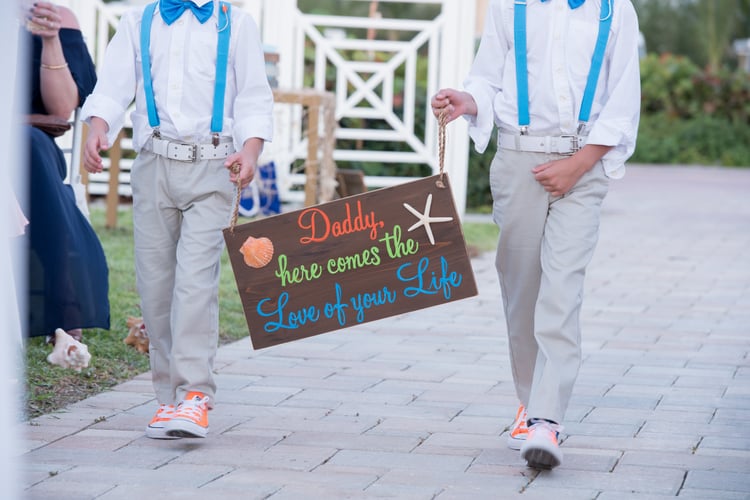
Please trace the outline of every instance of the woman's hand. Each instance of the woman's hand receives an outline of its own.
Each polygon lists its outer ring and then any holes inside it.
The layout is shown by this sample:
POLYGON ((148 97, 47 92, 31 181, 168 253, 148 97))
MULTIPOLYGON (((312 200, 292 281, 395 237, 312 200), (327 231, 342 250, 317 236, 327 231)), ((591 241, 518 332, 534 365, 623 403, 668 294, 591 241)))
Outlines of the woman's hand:
POLYGON ((63 18, 59 8, 53 4, 46 2, 35 2, 29 10, 27 18, 26 28, 33 34, 42 37, 42 39, 55 38, 59 36, 59 31, 63 24, 63 18))

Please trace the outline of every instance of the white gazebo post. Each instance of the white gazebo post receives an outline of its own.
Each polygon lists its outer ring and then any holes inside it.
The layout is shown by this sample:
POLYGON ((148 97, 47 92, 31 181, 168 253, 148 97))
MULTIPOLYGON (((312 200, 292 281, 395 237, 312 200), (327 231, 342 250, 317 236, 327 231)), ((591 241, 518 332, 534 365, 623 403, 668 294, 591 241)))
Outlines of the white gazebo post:
MULTIPOLYGON (((457 0, 446 0, 443 5, 444 27, 441 45, 440 60, 438 75, 438 88, 450 87, 460 89, 473 61, 473 53, 475 26, 475 3, 457 0)), ((456 205, 461 216, 465 213, 467 194, 469 140, 468 133, 468 126, 465 120, 457 119, 449 124, 446 128, 445 168, 449 175, 456 205)))
MULTIPOLYGON (((298 52, 295 47, 296 41, 296 25, 295 21, 297 9, 297 0, 275 0, 271 2, 264 0, 264 4, 272 3, 272 7, 267 7, 263 9, 262 29, 263 33, 263 43, 275 47, 281 56, 279 62, 279 87, 284 88, 289 88, 293 86, 296 62, 293 56, 298 52)), ((296 70, 302 71, 301 67, 296 70)))
MULTIPOLYGON (((0 223, 0 271, 3 277, 3 285, 0 289, 0 329, 3 333, 5 347, 0 354, 0 387, 9 405, 0 416, 0 434, 3 444, 0 454, 0 497, 11 500, 23 498, 21 490, 26 478, 22 477, 21 454, 24 450, 22 426, 19 420, 21 395, 23 387, 23 375, 22 366, 23 342, 20 318, 25 316, 19 311, 26 311, 23 306, 19 308, 13 278, 15 264, 21 269, 22 263, 11 258, 11 247, 18 241, 10 237, 18 228, 13 226, 16 222, 11 201, 13 191, 11 179, 17 175, 23 175, 21 165, 25 165, 26 142, 20 126, 20 113, 26 109, 18 103, 25 103, 27 98, 25 88, 18 84, 22 79, 14 77, 20 67, 25 73, 27 60, 19 51, 19 21, 12 10, 0 19, 0 42, 4 49, 0 55, 0 63, 11 74, 0 81, 0 147, 3 152, 4 167, 0 173, 0 190, 3 207, 0 223)), ((25 176, 17 184, 24 185, 25 176)))
POLYGON ((97 18, 104 4, 101 0, 55 0, 55 3, 69 8, 75 15, 77 19, 88 48, 93 57, 96 52, 95 40, 97 31, 97 18))
MULTIPOLYGON (((291 89, 296 86, 295 73, 304 71, 303 62, 297 54, 304 51, 297 46, 297 0, 255 0, 262 4, 261 17, 258 21, 262 28, 262 39, 265 46, 273 47, 279 55, 279 60, 277 64, 277 80, 279 89, 291 89)), ((293 125, 295 113, 300 114, 288 106, 276 106, 274 113, 275 126, 274 139, 272 143, 266 147, 268 156, 272 157, 276 165, 277 185, 281 198, 286 201, 289 196, 289 190, 292 184, 290 167, 294 159, 292 140, 293 125)))

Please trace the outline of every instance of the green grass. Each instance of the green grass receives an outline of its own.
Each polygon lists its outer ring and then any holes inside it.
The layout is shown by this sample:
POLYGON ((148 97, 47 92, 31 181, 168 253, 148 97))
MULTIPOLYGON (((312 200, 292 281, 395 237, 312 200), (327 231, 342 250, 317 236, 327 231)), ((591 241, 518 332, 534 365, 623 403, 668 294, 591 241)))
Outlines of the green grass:
MULTIPOLYGON (((51 349, 43 337, 30 338, 27 342, 25 357, 25 373, 26 377, 24 418, 31 418, 48 413, 101 392, 148 370, 149 366, 148 356, 124 344, 123 340, 127 335, 126 320, 128 316, 140 316, 138 295, 135 288, 132 219, 130 209, 121 209, 118 215, 117 228, 106 229, 104 208, 95 204, 91 209, 91 221, 103 245, 109 266, 111 325, 108 331, 96 329, 85 330, 83 342, 87 344, 92 357, 89 367, 77 372, 47 363, 46 358, 51 349)), ((247 327, 226 251, 222 259, 219 296, 220 300, 220 343, 225 344, 248 336, 247 327)), ((496 244, 498 232, 495 224, 467 223, 463 228, 467 245, 481 252, 493 250, 496 244)), ((248 349, 252 348, 248 339, 248 349)))
POLYGON ((499 228, 493 223, 478 223, 470 222, 462 224, 464 237, 468 246, 472 246, 476 248, 481 252, 495 251, 499 235, 499 228))
POLYGON ((48 363, 45 359, 52 347, 46 344, 44 337, 35 337, 28 340, 25 359, 26 387, 26 415, 30 418, 56 409, 102 391, 149 369, 149 358, 122 342, 127 333, 126 318, 131 315, 139 316, 138 297, 135 289, 132 232, 132 222, 129 212, 120 215, 117 229, 106 229, 104 225, 104 209, 92 208, 91 213, 92 223, 100 237, 109 264, 111 330, 92 329, 84 331, 84 342, 88 347, 92 357, 90 365, 79 373, 48 363))

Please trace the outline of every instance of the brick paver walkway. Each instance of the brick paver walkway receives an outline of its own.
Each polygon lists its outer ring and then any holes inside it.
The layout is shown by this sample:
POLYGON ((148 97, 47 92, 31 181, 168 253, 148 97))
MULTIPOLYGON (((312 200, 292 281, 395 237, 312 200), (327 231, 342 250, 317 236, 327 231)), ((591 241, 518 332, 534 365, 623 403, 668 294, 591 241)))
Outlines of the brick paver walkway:
POLYGON ((565 425, 564 464, 551 472, 528 470, 517 453, 505 447, 505 433, 516 409, 493 257, 490 253, 473 260, 480 296, 257 352, 245 340, 220 348, 218 359, 219 404, 211 414, 211 432, 206 440, 155 441, 145 438, 142 430, 156 407, 147 374, 60 411, 24 424, 23 493, 29 499, 328 499, 351 498, 457 499, 655 500, 670 498, 711 499, 750 499, 750 169, 631 167, 625 179, 613 183, 604 210, 600 243, 589 273, 583 313, 584 362, 565 425))

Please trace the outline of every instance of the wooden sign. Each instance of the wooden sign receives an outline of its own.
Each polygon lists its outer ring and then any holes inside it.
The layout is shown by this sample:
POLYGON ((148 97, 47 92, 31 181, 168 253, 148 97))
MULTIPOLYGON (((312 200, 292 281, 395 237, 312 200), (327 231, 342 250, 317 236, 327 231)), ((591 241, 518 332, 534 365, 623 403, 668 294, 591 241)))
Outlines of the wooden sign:
POLYGON ((254 348, 259 349, 477 295, 474 276, 447 176, 436 175, 430 177, 341 199, 225 229, 224 235, 254 348))

